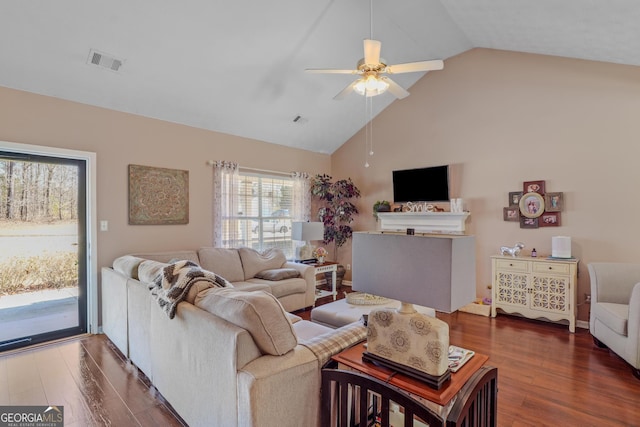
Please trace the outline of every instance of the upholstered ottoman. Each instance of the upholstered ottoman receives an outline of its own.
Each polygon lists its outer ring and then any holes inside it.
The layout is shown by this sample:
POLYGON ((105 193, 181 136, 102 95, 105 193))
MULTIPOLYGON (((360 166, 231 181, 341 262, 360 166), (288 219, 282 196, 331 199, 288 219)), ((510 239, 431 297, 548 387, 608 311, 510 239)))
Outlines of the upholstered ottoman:
MULTIPOLYGON (((360 319, 363 314, 369 314, 370 311, 377 308, 397 308, 401 305, 399 301, 391 300, 383 304, 371 305, 372 304, 362 305, 352 304, 348 303, 346 299, 341 299, 336 301, 316 307, 312 309, 310 317, 313 322, 325 325, 333 328, 337 328, 356 321, 360 319)), ((414 305, 417 311, 435 317, 435 309, 414 305)))

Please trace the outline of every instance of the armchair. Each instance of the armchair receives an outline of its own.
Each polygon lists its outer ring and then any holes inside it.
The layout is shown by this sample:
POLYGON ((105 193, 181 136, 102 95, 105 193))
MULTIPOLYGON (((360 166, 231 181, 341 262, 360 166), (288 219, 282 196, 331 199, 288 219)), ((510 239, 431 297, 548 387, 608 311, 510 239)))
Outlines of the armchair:
POLYGON ((633 374, 640 380, 640 264, 620 263, 590 263, 588 267, 590 276, 591 291, 590 332, 594 338, 594 342, 599 348, 607 347, 622 358, 632 366, 633 374))

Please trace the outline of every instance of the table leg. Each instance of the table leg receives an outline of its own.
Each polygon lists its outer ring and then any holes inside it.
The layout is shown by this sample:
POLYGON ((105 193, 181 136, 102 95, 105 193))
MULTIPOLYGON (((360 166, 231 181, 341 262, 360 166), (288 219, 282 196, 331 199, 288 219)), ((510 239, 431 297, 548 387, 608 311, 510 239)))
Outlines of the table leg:
POLYGON ((337 297, 337 282, 336 284, 337 278, 337 269, 334 269, 332 272, 332 288, 333 300, 335 301, 337 297))

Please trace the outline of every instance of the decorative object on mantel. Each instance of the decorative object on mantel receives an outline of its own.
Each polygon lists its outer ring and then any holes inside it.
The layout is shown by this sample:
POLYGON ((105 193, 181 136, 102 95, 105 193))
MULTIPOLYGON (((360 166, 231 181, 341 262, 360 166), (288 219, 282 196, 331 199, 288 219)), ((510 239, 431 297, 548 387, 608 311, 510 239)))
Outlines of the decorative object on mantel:
POLYGON ((562 192, 545 193, 546 184, 544 180, 537 181, 527 181, 523 182, 523 191, 508 192, 508 202, 509 206, 503 208, 503 220, 508 221, 519 222, 521 228, 534 228, 554 226, 560 226, 560 212, 564 207, 564 198, 562 192))
MULTIPOLYGON (((404 211, 407 212, 445 212, 444 208, 440 208, 430 203, 422 202, 424 203, 416 202, 407 202, 404 211)), ((452 210, 451 212, 456 212, 452 210)), ((461 212, 463 211, 456 211, 461 212)))
POLYGON ((461 198, 454 198, 450 200, 450 208, 451 212, 455 212, 459 213, 464 211, 463 206, 463 199, 461 198))
POLYGON ((513 257, 517 257, 522 249, 525 247, 525 244, 521 242, 517 242, 513 247, 503 246, 500 249, 501 255, 510 255, 513 257))
POLYGON ((391 210, 391 204, 389 201, 383 200, 381 201, 376 201, 376 202, 373 206, 373 215, 377 222, 378 220, 378 212, 390 212, 391 210))
POLYGON ((189 172, 185 170, 168 169, 130 164, 128 168, 129 176, 129 225, 164 225, 189 224, 189 172))

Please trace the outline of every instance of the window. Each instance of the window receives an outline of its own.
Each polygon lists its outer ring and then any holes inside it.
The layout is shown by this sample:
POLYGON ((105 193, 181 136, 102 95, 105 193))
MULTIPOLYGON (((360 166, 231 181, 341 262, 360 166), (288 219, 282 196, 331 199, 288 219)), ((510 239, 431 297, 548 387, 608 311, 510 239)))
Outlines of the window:
POLYGON ((293 205, 294 179, 287 177, 246 172, 241 170, 238 176, 238 183, 236 187, 237 215, 228 217, 223 231, 225 246, 232 247, 245 246, 260 250, 276 247, 282 250, 288 258, 294 258, 294 243, 291 238, 291 227, 294 213, 293 205), (229 230, 231 226, 237 228, 235 240, 229 230))

